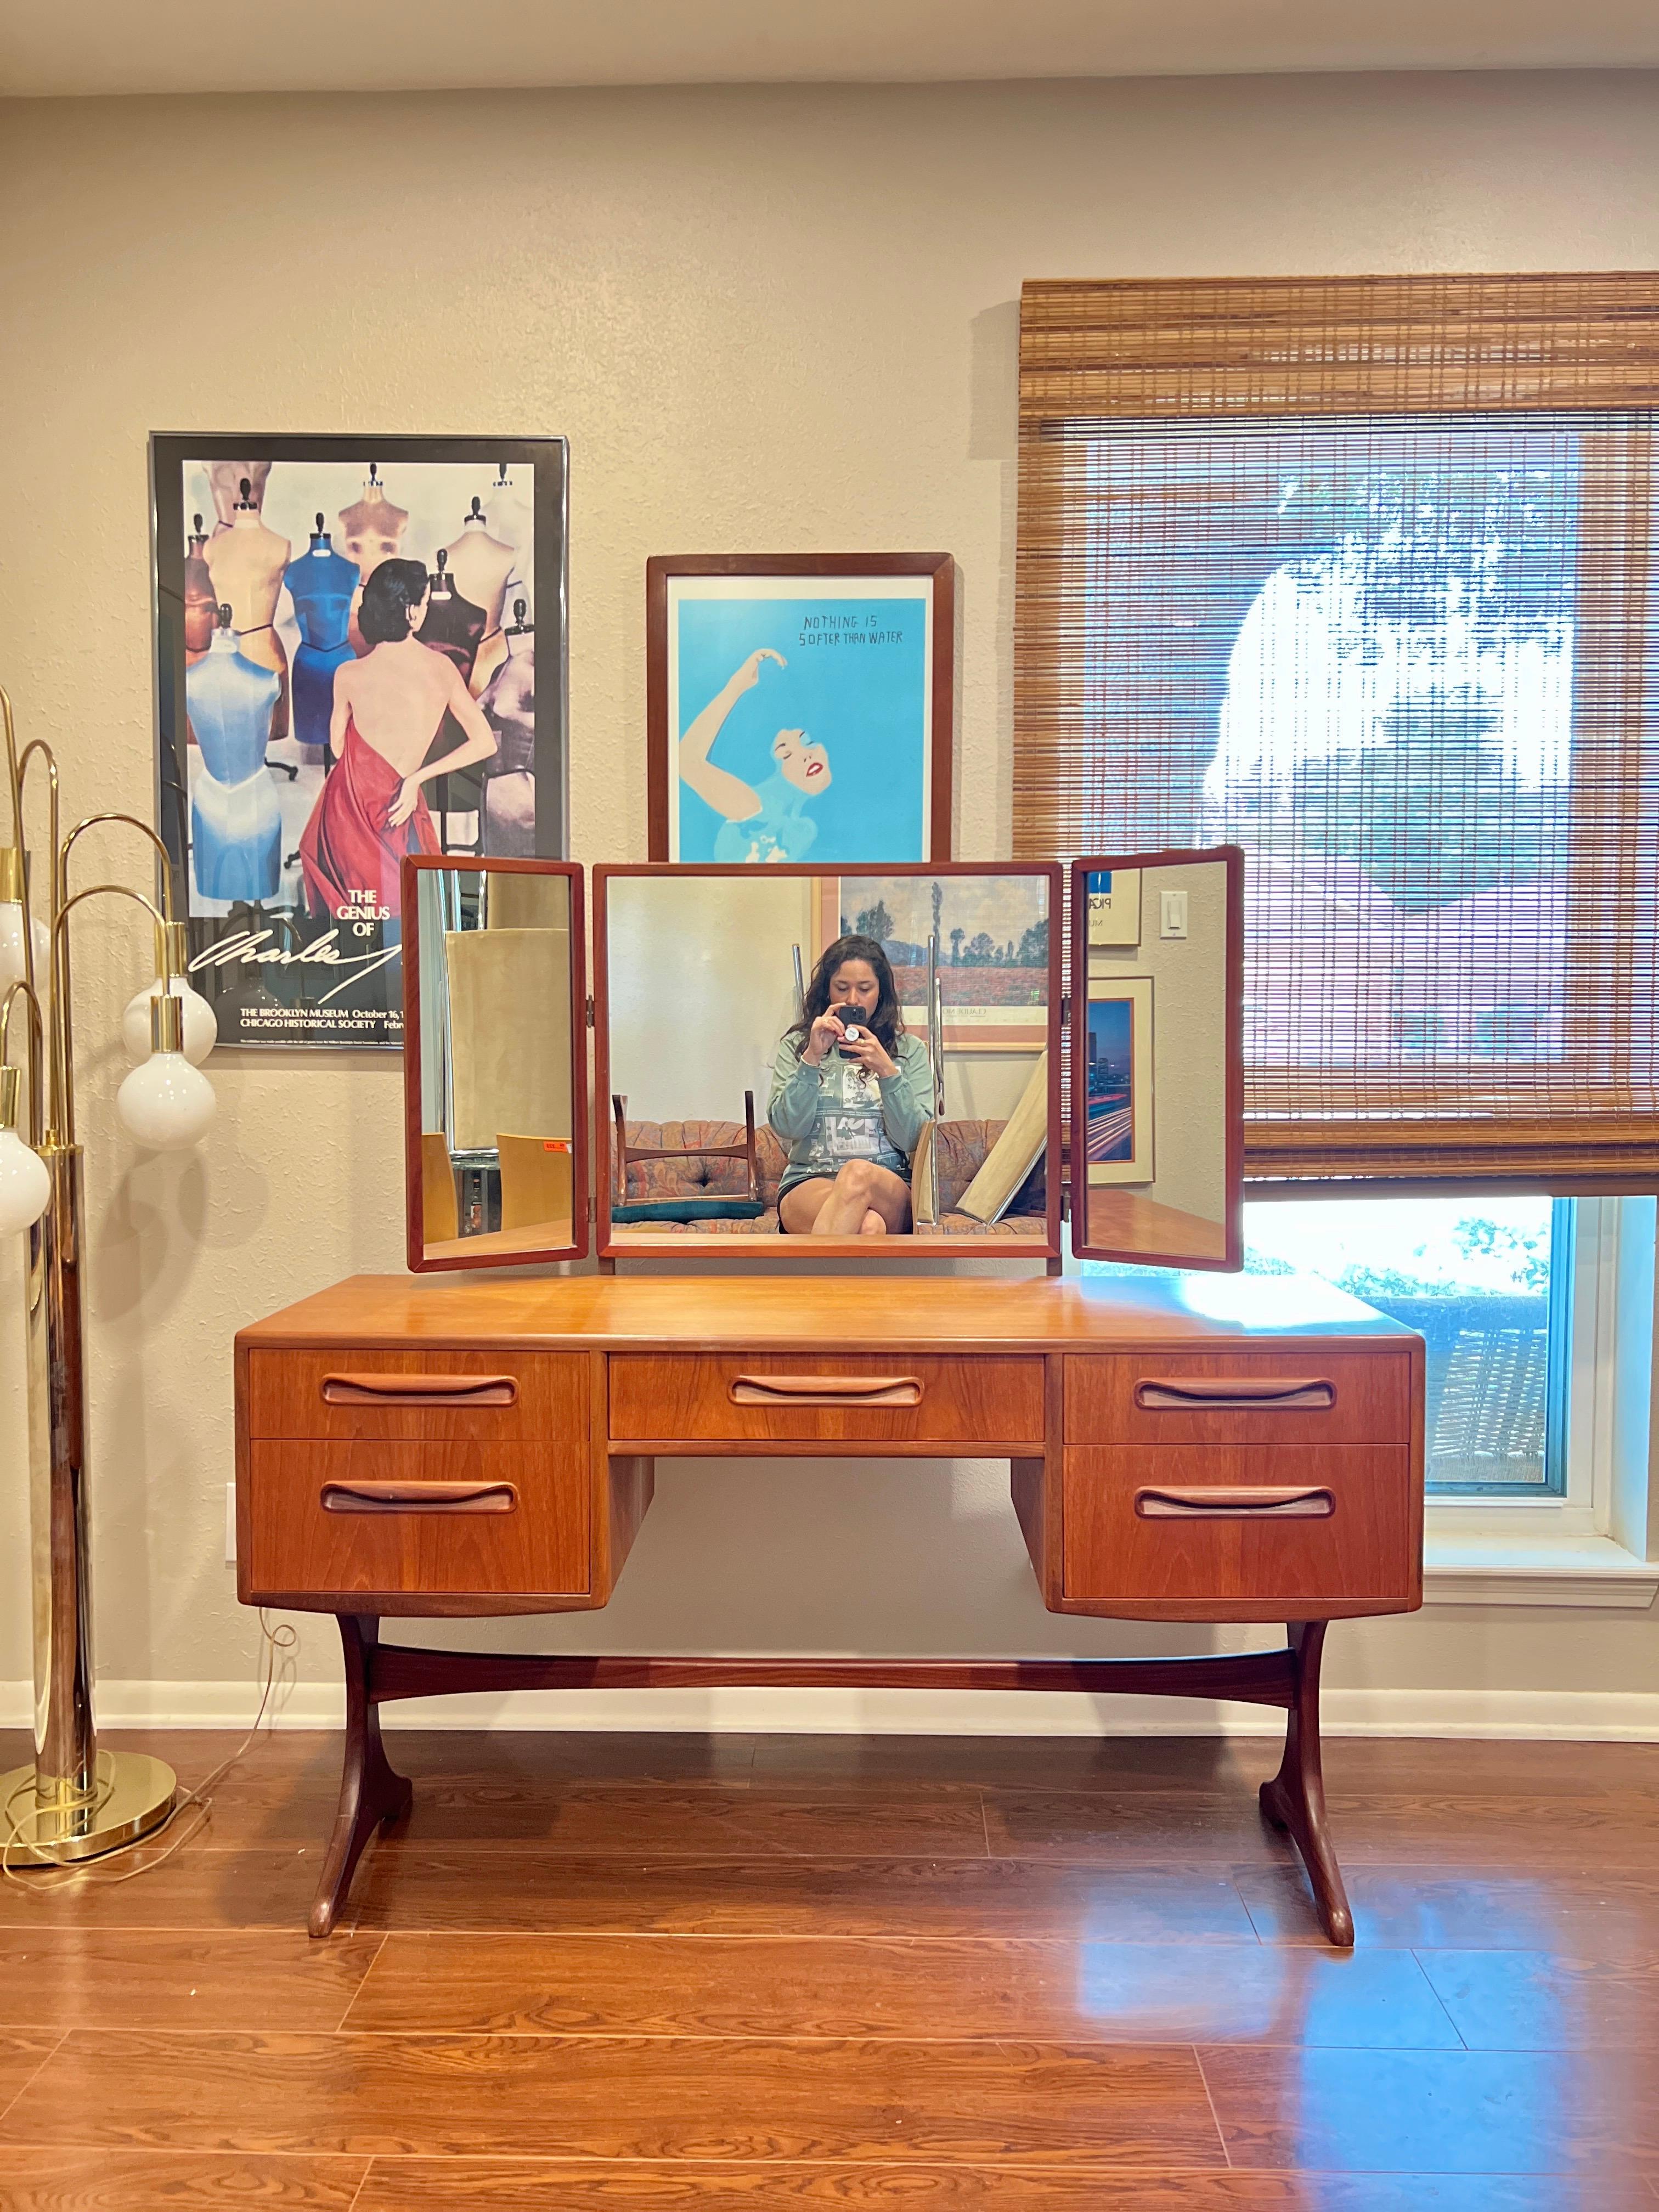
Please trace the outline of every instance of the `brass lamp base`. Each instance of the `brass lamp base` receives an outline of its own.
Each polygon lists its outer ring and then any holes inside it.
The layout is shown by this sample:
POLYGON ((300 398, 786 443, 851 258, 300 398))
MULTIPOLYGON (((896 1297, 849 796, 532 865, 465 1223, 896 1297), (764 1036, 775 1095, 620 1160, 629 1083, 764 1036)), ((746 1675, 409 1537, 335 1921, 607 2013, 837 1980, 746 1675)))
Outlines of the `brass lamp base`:
POLYGON ((36 1770, 32 1763, 0 1777, 0 1839, 9 1863, 60 1865, 91 1859, 137 1840, 158 1826, 173 1808, 178 1778, 168 1765, 145 1753, 100 1751, 97 1756, 97 1787, 87 1802, 42 1800, 36 1792, 36 1770))

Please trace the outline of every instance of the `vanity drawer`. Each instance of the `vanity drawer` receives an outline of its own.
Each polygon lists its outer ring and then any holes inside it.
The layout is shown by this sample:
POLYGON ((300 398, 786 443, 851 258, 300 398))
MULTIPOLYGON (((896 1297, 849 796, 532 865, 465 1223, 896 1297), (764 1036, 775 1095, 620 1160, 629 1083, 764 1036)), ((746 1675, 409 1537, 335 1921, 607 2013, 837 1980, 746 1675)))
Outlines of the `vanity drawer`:
POLYGON ((586 1359, 579 1353, 337 1350, 331 1352, 253 1350, 246 1357, 247 1433, 253 1438, 372 1439, 413 1443, 580 1443, 587 1437, 589 1375, 586 1359))
POLYGON ((1420 1531, 1409 1449, 1404 1446, 1358 1445, 1333 1453, 1304 1447, 1078 1448, 1065 1454, 1063 1485, 1064 1590, 1066 1599, 1156 1610, 1179 1608, 1187 1617, 1266 1620, 1413 1607, 1420 1601, 1420 1531))
POLYGON ((913 1357, 902 1354, 817 1356, 769 1350, 745 1354, 617 1354, 610 1358, 610 1431, 612 1441, 702 1440, 750 1443, 759 1448, 792 1442, 830 1444, 1040 1444, 1043 1436, 1043 1361, 1036 1358, 913 1357))
POLYGON ((1408 1443, 1411 1438, 1412 1358, 1408 1342, 1376 1351, 1324 1350, 1318 1343, 1249 1355, 1233 1352, 1113 1354, 1067 1357, 1065 1375, 1065 1427, 1067 1442, 1077 1443, 1212 1444, 1270 1443, 1321 1445, 1329 1443, 1408 1443))
POLYGON ((586 1449, 480 1445, 428 1447, 365 1441, 295 1445, 258 1440, 250 1446, 241 1512, 240 1592, 245 1602, 275 1595, 580 1594, 590 1583, 590 1460, 586 1449))

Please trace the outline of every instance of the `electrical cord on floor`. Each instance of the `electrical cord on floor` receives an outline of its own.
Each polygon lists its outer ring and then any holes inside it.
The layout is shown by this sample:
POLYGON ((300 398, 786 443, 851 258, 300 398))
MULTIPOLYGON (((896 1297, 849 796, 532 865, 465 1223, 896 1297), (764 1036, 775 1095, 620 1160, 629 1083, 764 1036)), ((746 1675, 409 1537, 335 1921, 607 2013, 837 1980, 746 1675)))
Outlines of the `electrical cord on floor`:
MULTIPOLYGON (((23 1839, 23 1829, 14 1809, 33 1788, 27 1780, 0 1808, 5 1832, 0 1840, 0 1877, 34 1893, 49 1895, 88 1887, 108 1887, 139 1877, 161 1865, 201 1832, 210 1817, 213 1802, 210 1792, 247 1753, 263 1728, 280 1676, 294 1679, 289 1656, 298 1648, 298 1633, 290 1623, 278 1621, 273 1628, 261 1607, 258 1617, 264 1650, 264 1678, 258 1707, 251 1727, 240 1743, 198 1784, 179 1790, 167 1816, 151 1830, 87 1862, 52 1858, 51 1846, 31 1845, 27 1860, 15 1860, 14 1850, 23 1839), (111 1862, 142 1848, 149 1850, 187 1809, 194 1808, 195 1817, 159 1855, 118 1873, 103 1873, 111 1862)), ((85 1802, 96 1802, 95 1793, 89 1793, 85 1802)))

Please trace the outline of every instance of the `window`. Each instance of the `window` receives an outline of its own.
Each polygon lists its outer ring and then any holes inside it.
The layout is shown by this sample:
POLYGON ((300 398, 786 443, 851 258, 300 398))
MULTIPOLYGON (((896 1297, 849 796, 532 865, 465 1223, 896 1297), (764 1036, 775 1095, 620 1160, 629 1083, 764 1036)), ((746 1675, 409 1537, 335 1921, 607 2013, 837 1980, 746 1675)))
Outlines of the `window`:
POLYGON ((1422 1334, 1426 1344, 1425 1471, 1431 1496, 1564 1497, 1568 1486, 1567 1424, 1574 1284, 1574 1202, 1494 1197, 1487 1200, 1273 1203, 1247 1207, 1245 1272, 1313 1273, 1350 1291, 1422 1334))
POLYGON ((1557 1188, 1650 1186, 1659 1168, 1659 769, 1653 706, 1659 649, 1652 557, 1658 519, 1650 398, 1659 345, 1659 279, 1601 277, 1027 286, 1022 316, 1021 512, 1016 639, 1016 851, 1033 857, 1236 841, 1247 849, 1247 1171, 1279 1183, 1498 1179, 1557 1188))
MULTIPOLYGON (((1250 1273, 1313 1275, 1346 1290, 1423 1334, 1426 1346, 1425 1474, 1430 1498, 1465 1522, 1469 1510, 1493 1537, 1544 1534, 1537 1512, 1546 1508, 1553 1540, 1611 1536, 1644 1558, 1654 1321, 1655 1200, 1646 1198, 1560 1200, 1493 1197, 1468 1200, 1297 1200, 1246 1205, 1244 1277, 1200 1279, 1194 1294, 1242 1317, 1251 1312, 1250 1273)), ((1084 1275, 1141 1275, 1146 1269, 1104 1262, 1067 1262, 1084 1275)))

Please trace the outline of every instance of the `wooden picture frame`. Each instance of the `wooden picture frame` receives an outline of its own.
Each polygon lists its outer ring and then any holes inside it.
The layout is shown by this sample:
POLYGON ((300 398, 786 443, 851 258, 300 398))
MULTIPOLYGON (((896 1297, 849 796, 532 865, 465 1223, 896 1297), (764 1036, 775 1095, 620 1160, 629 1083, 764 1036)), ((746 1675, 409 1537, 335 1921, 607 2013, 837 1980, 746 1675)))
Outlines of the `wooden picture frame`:
POLYGON ((404 1109, 407 1264, 412 1273, 525 1266, 586 1256, 589 1249, 591 1211, 585 872, 580 862, 436 854, 406 857, 402 864, 403 910, 407 920, 404 951, 404 1109), (563 1243, 496 1242, 455 1236, 453 1250, 433 1251, 425 1235, 427 1206, 422 1077, 418 884, 421 874, 447 872, 561 878, 568 886, 570 1084, 571 1237, 563 1243))
MULTIPOLYGON (((1235 845, 1077 860, 1071 865, 1067 1042, 1070 1054, 1070 1162, 1071 1248, 1075 1257, 1188 1271, 1237 1272, 1243 1263, 1243 852, 1235 845), (1091 986, 1109 980, 1097 997, 1127 997, 1139 987, 1152 1025, 1152 1106, 1156 1115, 1159 1094, 1158 1047, 1179 1055, 1178 1026, 1169 1019, 1174 993, 1160 975, 1159 871, 1208 863, 1224 871, 1218 981, 1222 996, 1221 1213, 1218 1221, 1129 1188, 1122 1174, 1091 1182, 1088 1155, 1090 1103, 1089 1008, 1091 986), (1139 872, 1139 941, 1123 934, 1093 947, 1106 961, 1102 978, 1091 977, 1088 880, 1095 874, 1139 872), (1115 1235, 1091 1235, 1096 1218, 1110 1213, 1115 1235), (1179 1249, 1183 1228, 1190 1249, 1179 1249)), ((1175 1091, 1191 1075, 1179 1057, 1162 1069, 1162 1084, 1175 1091)), ((1153 1139, 1149 1149, 1152 1176, 1163 1175, 1170 1148, 1153 1139)))
POLYGON ((1108 980, 1090 975, 1079 994, 1077 1016, 1079 1056, 1091 1071, 1095 1062, 1094 1017, 1097 1006, 1115 1006, 1126 1017, 1122 1043, 1129 1066, 1127 1096, 1117 1117, 1119 1141, 1105 1152, 1097 1152, 1092 1085, 1085 1090, 1089 1118, 1080 1128, 1073 1125, 1073 1152, 1080 1153, 1081 1182, 1085 1188, 1152 1182, 1156 1173, 1154 1152, 1156 1115, 1153 980, 1150 976, 1126 975, 1108 980))
POLYGON ((951 855, 955 707, 955 562, 949 553, 654 556, 647 563, 647 849, 651 861, 751 865, 748 854, 729 849, 747 837, 754 860, 830 867, 947 862, 951 855), (706 708, 732 694, 714 733, 734 714, 747 747, 730 762, 706 763, 712 790, 749 812, 726 812, 682 782, 678 745, 700 709, 678 690, 682 659, 706 708), (859 757, 848 761, 837 789, 834 763, 854 745, 870 748, 872 770, 888 780, 883 797, 894 811, 890 849, 878 850, 860 799, 859 757), (908 600, 924 610, 921 627, 905 617, 890 631, 874 611, 882 584, 893 586, 882 603, 908 600), (878 674, 915 695, 891 703, 878 687, 872 714, 868 692, 879 668, 866 646, 889 657, 878 674), (894 761, 914 744, 917 777, 893 803, 894 761), (697 641, 683 636, 680 610, 698 604, 713 609, 697 641), (774 719, 777 738, 799 738, 773 770, 761 745, 774 719), (807 815, 803 776, 824 774, 823 802, 807 815), (838 705, 856 708, 857 739, 833 726, 838 705), (733 691, 746 659, 757 666, 752 681, 733 691), (737 610, 753 603, 755 618, 744 623, 737 610), (689 806, 682 836, 681 798, 689 806))
MULTIPOLYGON (((601 1261, 718 1255, 728 1259, 813 1259, 855 1254, 875 1260, 994 1257, 1040 1259, 1058 1273, 1061 1254, 1062 1104, 1060 1080, 1063 869, 1059 864, 959 862, 770 866, 763 873, 769 882, 988 876, 1042 879, 1048 887, 1048 904, 1045 1038, 1047 1107, 1043 1236, 1026 1238, 905 1234, 874 1238, 700 1233, 694 1229, 654 1234, 630 1224, 620 1243, 611 1215, 617 1167, 609 1108, 615 1085, 611 1046, 611 885, 620 879, 753 881, 757 871, 744 865, 696 866, 661 863, 599 865, 592 869, 593 917, 595 1097, 601 1102, 592 1182, 597 1207, 595 1244, 601 1261)), ((757 1119, 765 1121, 765 1103, 761 1100, 757 1119)))

